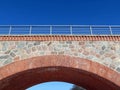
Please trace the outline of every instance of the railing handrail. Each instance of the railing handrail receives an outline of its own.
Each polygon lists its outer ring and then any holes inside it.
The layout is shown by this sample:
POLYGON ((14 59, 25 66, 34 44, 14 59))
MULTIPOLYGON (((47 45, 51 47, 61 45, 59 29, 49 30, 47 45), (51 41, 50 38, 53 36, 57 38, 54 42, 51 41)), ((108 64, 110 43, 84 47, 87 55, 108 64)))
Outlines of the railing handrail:
POLYGON ((28 25, 15 25, 12 24, 8 25, 0 25, 1 26, 116 26, 120 26, 120 25, 79 25, 75 24, 77 25, 72 24, 74 25, 70 24, 70 25, 69 24, 63 25, 65 24, 61 25, 56 25, 58 24, 52 25, 53 24, 49 25, 51 24, 45 25, 37 25, 33 24, 33 25, 32 24, 28 25))

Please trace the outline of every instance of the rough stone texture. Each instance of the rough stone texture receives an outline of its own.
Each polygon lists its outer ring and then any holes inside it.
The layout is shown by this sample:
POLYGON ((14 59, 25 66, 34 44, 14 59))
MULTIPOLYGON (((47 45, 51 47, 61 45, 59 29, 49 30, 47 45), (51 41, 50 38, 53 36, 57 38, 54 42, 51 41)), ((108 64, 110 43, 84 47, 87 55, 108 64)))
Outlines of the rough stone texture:
POLYGON ((22 60, 27 59, 32 57, 48 55, 65 55, 75 57, 79 57, 85 59, 91 60, 95 62, 97 62, 106 66, 120 73, 119 67, 120 63, 120 41, 1 41, 0 44, 0 67, 11 63, 20 60, 22 60), (16 59, 16 58, 20 58, 17 60, 16 59))
POLYGON ((15 62, 0 68, 0 90, 24 90, 29 87, 36 84, 51 81, 62 81, 76 84, 85 88, 88 90, 120 90, 120 74, 119 74, 115 71, 103 65, 96 62, 85 59, 82 59, 78 57, 73 57, 62 55, 48 55, 46 56, 40 56, 24 60, 15 62))
POLYGON ((84 87, 88 90, 120 90, 120 36, 0 36, 0 86, 0 90, 23 90, 35 84, 36 84, 49 81, 63 81, 73 83, 84 87))

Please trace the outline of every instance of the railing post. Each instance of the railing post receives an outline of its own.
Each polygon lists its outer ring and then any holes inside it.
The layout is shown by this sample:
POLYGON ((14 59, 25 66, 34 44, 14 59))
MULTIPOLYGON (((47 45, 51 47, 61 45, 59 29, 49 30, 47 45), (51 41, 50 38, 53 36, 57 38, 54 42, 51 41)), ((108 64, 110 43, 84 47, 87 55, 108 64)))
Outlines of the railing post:
POLYGON ((72 31, 72 26, 70 26, 70 33, 72 36, 73 32, 72 34, 73 29, 72 31))
POLYGON ((32 30, 32 26, 30 26, 29 36, 30 35, 31 35, 32 30))
POLYGON ((90 26, 90 31, 91 35, 93 35, 92 28, 92 26, 90 26))
POLYGON ((11 35, 12 26, 10 26, 9 31, 9 35, 11 35))
POLYGON ((52 26, 50 26, 50 35, 52 35, 52 26))
POLYGON ((111 26, 109 26, 111 36, 112 35, 113 35, 111 26))

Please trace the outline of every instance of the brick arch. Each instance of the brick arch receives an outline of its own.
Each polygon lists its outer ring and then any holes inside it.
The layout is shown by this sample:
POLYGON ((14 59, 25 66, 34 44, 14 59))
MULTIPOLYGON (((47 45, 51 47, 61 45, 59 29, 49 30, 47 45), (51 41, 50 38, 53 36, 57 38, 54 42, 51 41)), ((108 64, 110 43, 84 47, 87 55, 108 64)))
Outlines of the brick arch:
POLYGON ((0 90, 23 90, 33 85, 40 83, 51 81, 62 81, 72 83, 83 87, 89 90, 119 90, 120 88, 120 74, 98 63, 88 60, 75 57, 66 56, 62 55, 48 55, 46 56, 42 56, 34 57, 29 59, 18 61, 8 65, 1 68, 0 69, 0 90))

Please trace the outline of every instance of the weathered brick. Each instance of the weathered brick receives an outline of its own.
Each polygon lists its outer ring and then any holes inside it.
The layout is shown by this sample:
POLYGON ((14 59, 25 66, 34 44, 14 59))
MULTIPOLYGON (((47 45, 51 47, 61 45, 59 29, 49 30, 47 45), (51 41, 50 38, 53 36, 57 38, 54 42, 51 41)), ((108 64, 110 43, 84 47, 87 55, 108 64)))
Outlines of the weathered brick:
POLYGON ((41 82, 46 81, 56 80, 70 82, 74 82, 74 84, 81 85, 81 83, 84 83, 84 87, 92 90, 97 87, 98 89, 95 90, 105 90, 109 89, 114 90, 119 90, 120 82, 119 84, 120 78, 119 80, 120 74, 100 64, 86 59, 82 59, 78 57, 73 57, 62 55, 49 55, 47 56, 42 56, 31 58, 24 60, 15 62, 5 67, 1 68, 0 69, 0 90, 12 90, 14 86, 14 90, 23 90, 30 85, 32 84, 30 83, 36 83, 36 80, 41 82), (19 86, 18 84, 19 82, 19 86), (112 76, 113 75, 115 76, 112 76), (116 79, 117 78, 119 79, 116 79), (86 83, 88 84, 85 84, 86 83))

